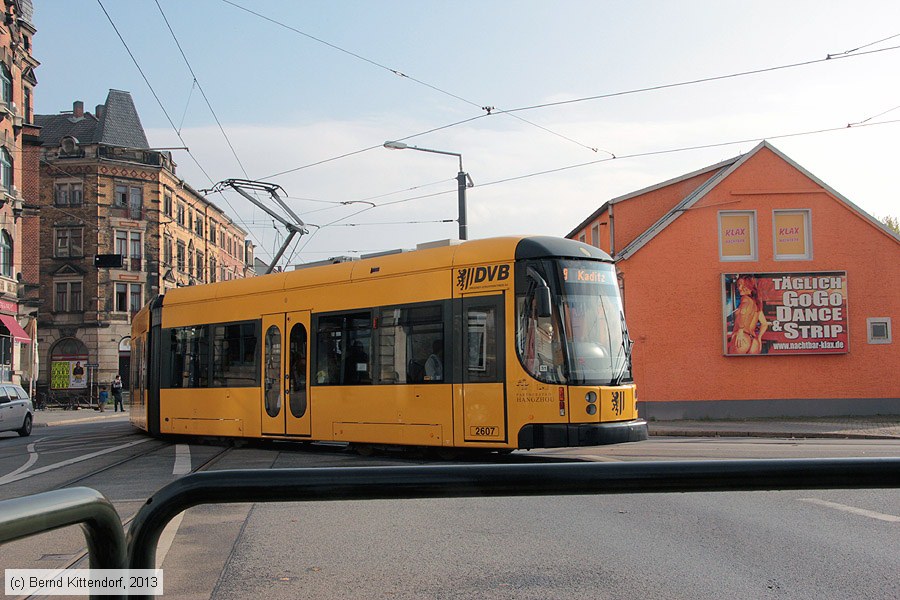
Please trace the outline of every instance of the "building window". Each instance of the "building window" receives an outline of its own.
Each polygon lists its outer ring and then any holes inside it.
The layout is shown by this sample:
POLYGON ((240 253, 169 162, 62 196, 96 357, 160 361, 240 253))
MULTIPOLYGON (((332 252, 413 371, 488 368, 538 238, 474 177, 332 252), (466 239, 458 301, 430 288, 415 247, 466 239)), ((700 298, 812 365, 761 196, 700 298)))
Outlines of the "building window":
POLYGON ((55 233, 56 240, 54 257, 79 257, 83 256, 83 234, 81 228, 56 228, 55 233))
POLYGON ((600 245, 599 224, 592 225, 591 232, 592 240, 591 244, 599 249, 600 245))
POLYGON ((867 335, 869 344, 892 344, 891 317, 876 317, 874 318, 867 318, 867 335))
POLYGON ((143 306, 142 284, 130 284, 130 312, 135 313, 143 306))
POLYGON ((11 155, 5 147, 1 147, 0 150, 0 183, 7 192, 11 191, 13 183, 13 163, 11 155))
POLYGON ((13 81, 11 73, 9 69, 5 63, 0 62, 0 98, 8 107, 13 101, 13 81))
POLYGON ((204 254, 201 252, 196 252, 196 278, 202 283, 204 280, 204 254))
POLYGON ((78 312, 82 310, 82 282, 78 281, 55 282, 55 301, 54 310, 58 312, 78 312))
POLYGON ((164 215, 171 217, 173 214, 173 202, 172 195, 168 193, 164 193, 164 215))
POLYGON ((66 182, 55 184, 55 204, 58 206, 77 206, 83 204, 83 184, 80 182, 66 182))
POLYGON ((170 266, 172 265, 173 251, 173 245, 172 238, 166 235, 164 239, 163 252, 163 261, 166 265, 170 266))
POLYGON ((142 237, 140 232, 134 231, 121 231, 119 230, 115 232, 115 252, 123 257, 124 267, 129 270, 136 271, 141 271, 142 247, 142 237))
POLYGON ((810 210, 774 210, 773 215, 773 228, 774 260, 812 260, 812 255, 810 210))
POLYGON ((185 224, 185 208, 184 204, 179 202, 177 208, 177 224, 183 227, 185 224))
POLYGON ((23 114, 24 122, 29 124, 33 123, 32 112, 33 114, 32 105, 32 92, 31 88, 27 86, 23 86, 23 102, 24 100, 23 114))
POLYGON ((130 186, 123 184, 118 184, 115 187, 114 207, 128 209, 128 216, 133 219, 141 219, 143 190, 140 186, 130 186))
POLYGON ((210 257, 209 262, 209 270, 210 282, 213 283, 217 280, 216 276, 217 270, 217 262, 214 257, 210 257))
POLYGON ((204 228, 202 214, 198 213, 195 219, 195 224, 194 231, 200 238, 204 238, 204 228))
POLYGON ((217 240, 217 222, 213 220, 210 220, 209 225, 209 243, 215 244, 217 240))
POLYGON ((185 271, 185 252, 186 248, 184 243, 179 241, 177 244, 177 267, 178 271, 183 272, 185 271))
POLYGON ((114 311, 119 312, 126 312, 135 313, 142 307, 142 284, 115 283, 114 311))
POLYGON ((140 232, 132 231, 130 234, 130 241, 129 256, 131 264, 131 270, 136 271, 141 271, 142 253, 142 238, 140 232))
POLYGON ((755 211, 719 211, 718 216, 718 230, 720 260, 726 262, 751 261, 757 260, 757 240, 756 217, 755 211))
POLYGON ((7 231, 4 230, 0 236, 0 275, 7 277, 12 277, 13 269, 13 247, 12 238, 7 231))

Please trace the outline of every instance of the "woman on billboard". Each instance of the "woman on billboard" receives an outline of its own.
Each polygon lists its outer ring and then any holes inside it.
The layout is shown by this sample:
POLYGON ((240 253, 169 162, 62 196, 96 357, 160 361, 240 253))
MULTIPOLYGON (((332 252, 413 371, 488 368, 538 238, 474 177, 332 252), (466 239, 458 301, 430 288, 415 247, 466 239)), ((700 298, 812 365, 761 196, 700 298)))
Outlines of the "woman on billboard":
POLYGON ((755 278, 747 275, 738 276, 736 283, 737 292, 740 297, 740 302, 734 313, 734 325, 728 346, 728 354, 760 354, 762 350, 762 338, 769 326, 763 311, 763 305, 755 278))

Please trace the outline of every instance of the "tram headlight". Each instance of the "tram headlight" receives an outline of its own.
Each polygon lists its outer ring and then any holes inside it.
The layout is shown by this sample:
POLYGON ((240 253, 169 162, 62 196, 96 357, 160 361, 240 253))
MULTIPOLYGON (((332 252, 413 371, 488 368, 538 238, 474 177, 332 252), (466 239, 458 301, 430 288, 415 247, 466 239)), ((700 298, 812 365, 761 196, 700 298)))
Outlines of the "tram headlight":
POLYGON ((585 400, 589 403, 595 403, 597 399, 597 394, 593 391, 588 391, 585 397, 585 400))
POLYGON ((587 414, 592 416, 596 414, 597 412, 597 405, 595 404, 589 404, 586 406, 586 410, 587 414))

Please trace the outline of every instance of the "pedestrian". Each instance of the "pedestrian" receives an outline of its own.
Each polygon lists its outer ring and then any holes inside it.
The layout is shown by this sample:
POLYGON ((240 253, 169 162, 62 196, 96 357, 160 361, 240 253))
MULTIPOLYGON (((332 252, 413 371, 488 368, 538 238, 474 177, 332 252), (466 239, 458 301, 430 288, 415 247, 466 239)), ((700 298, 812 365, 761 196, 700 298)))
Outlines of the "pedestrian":
POLYGON ((100 389, 98 397, 98 409, 100 412, 104 412, 106 403, 108 402, 108 398, 109 394, 104 384, 100 389))
POLYGON ((114 402, 114 413, 121 409, 123 413, 124 411, 122 396, 122 382, 121 377, 118 373, 113 380, 112 387, 112 391, 114 402))

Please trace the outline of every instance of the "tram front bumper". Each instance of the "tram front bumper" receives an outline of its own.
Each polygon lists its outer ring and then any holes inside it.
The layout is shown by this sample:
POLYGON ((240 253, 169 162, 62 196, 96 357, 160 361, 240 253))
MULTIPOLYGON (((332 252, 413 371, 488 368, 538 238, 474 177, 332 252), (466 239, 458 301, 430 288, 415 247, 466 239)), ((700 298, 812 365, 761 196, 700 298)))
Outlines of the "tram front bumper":
POLYGON ((636 420, 605 423, 559 424, 529 424, 522 427, 518 435, 518 447, 522 449, 564 447, 591 446, 641 441, 649 438, 647 422, 641 418, 636 420))

